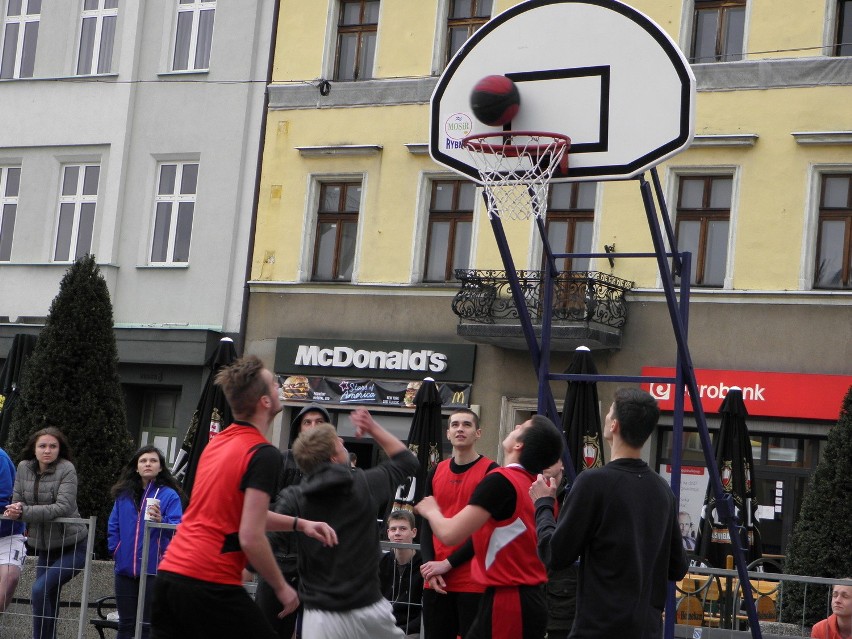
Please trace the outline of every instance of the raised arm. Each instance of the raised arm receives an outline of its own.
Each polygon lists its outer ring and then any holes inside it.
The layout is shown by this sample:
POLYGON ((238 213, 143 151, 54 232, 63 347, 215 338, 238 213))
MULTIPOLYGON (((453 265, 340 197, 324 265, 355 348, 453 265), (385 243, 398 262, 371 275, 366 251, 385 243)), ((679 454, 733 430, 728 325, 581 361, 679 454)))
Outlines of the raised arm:
POLYGON ((465 541, 476 531, 484 525, 490 516, 489 512, 480 506, 467 505, 453 517, 448 519, 441 512, 436 500, 431 496, 425 498, 415 506, 415 511, 429 521, 433 534, 446 544, 451 545, 456 545, 465 541))
POLYGON ((350 419, 356 428, 356 436, 361 437, 365 435, 371 436, 390 458, 407 449, 406 445, 395 436, 383 428, 372 416, 365 408, 358 408, 350 414, 350 419))

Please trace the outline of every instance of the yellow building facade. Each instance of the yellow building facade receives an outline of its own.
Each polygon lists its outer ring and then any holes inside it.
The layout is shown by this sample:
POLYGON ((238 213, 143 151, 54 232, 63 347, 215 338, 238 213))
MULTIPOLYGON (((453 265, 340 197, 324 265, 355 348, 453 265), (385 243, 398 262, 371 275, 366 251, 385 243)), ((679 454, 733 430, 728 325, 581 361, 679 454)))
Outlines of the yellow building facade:
MULTIPOLYGON (((537 380, 516 319, 492 321, 504 332, 475 326, 453 311, 462 284, 454 276, 438 282, 427 276, 436 235, 436 188, 458 188, 458 177, 429 158, 429 97, 460 35, 517 3, 504 1, 402 0, 281 0, 265 134, 252 262, 246 344, 286 377, 302 371, 283 351, 301 346, 368 342, 367 352, 389 352, 458 345, 465 372, 436 380, 466 389, 462 403, 474 406, 483 420, 482 453, 499 459, 502 436, 536 407, 537 380)), ((637 0, 632 4, 666 30, 690 60, 697 79, 696 126, 693 146, 657 167, 677 236, 704 260, 691 289, 689 340, 694 365, 709 379, 737 380, 739 375, 779 374, 817 384, 824 378, 840 385, 852 372, 852 284, 849 280, 852 194, 840 203, 843 187, 852 183, 852 58, 836 45, 844 29, 843 3, 830 0, 715 3, 661 0, 637 0)), ((551 371, 564 370, 575 347, 588 341, 600 373, 636 375, 649 367, 674 367, 676 350, 655 261, 596 258, 587 269, 632 284, 622 295, 626 321, 599 340, 589 329, 589 318, 571 322, 555 337, 551 371)), ((766 491, 784 484, 784 508, 772 523, 770 550, 783 551, 801 495, 800 483, 817 462, 819 448, 832 421, 831 411, 803 408, 794 415, 770 401, 753 409, 758 479, 766 491)), ((652 246, 637 180, 594 185, 586 252, 648 252, 652 246)), ((462 268, 481 273, 504 268, 480 197, 476 196, 450 250, 463 252, 462 268)), ((517 270, 541 268, 541 243, 532 222, 504 223, 517 270)), ((336 383, 346 376, 382 381, 387 372, 369 367, 359 371, 314 363, 311 384, 336 383)), ((661 430, 645 451, 654 466, 667 464, 671 414, 665 413, 661 430)), ((373 409, 404 436, 411 410, 390 401, 373 409)), ((321 394, 350 446, 346 402, 333 393, 321 394)), ((612 385, 601 384, 602 413, 607 411, 612 385)), ((712 429, 720 399, 706 398, 712 429)), ((423 371, 411 370, 390 379, 420 380, 423 371)), ((565 384, 553 384, 555 398, 564 398, 565 384)), ((286 403, 296 408, 308 399, 297 397, 286 403)), ((802 402, 824 403, 819 396, 802 402)))

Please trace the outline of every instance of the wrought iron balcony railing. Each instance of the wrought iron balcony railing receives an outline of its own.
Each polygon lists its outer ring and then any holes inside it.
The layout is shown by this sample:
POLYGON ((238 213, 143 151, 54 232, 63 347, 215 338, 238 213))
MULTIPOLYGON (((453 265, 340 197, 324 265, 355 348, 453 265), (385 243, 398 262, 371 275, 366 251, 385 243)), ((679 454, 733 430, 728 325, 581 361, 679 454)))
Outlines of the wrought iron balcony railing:
MULTIPOLYGON (((624 298, 626 292, 634 286, 634 282, 624 280, 602 272, 571 271, 561 273, 554 282, 553 309, 553 321, 561 323, 596 323, 615 329, 623 328, 627 319, 627 305, 624 298)), ((518 313, 505 271, 499 270, 455 270, 455 276, 462 284, 452 303, 453 312, 462 320, 485 324, 500 323, 519 319, 518 313)), ((542 312, 544 272, 535 270, 517 271, 522 292, 534 324, 541 323, 542 312)))

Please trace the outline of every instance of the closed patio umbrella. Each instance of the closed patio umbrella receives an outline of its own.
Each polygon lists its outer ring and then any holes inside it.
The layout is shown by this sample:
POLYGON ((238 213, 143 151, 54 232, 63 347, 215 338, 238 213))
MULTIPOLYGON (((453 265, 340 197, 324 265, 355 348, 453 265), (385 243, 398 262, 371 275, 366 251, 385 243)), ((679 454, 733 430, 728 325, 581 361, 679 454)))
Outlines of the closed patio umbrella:
POLYGON ((190 498, 197 467, 201 454, 211 438, 230 425, 233 420, 231 409, 220 387, 214 384, 214 379, 219 370, 231 364, 238 357, 232 340, 226 337, 221 339, 216 349, 206 364, 211 369, 203 389, 172 471, 176 478, 182 482, 183 489, 190 498))
POLYGON ((14 410, 19 400, 21 391, 21 384, 24 368, 35 347, 37 340, 35 335, 20 333, 15 335, 7 357, 0 373, 0 393, 5 397, 0 412, 0 447, 4 447, 8 439, 10 426, 14 410))
MULTIPOLYGON (((759 522, 756 515, 757 507, 754 490, 754 463, 750 439, 746 422, 747 413, 741 389, 733 387, 729 391, 719 410, 721 417, 720 429, 715 436, 713 445, 715 458, 724 492, 731 495, 735 516, 741 532, 740 542, 748 564, 762 556, 762 547, 759 530, 759 522)), ((696 555, 714 567, 725 568, 726 556, 733 554, 727 522, 720 521, 716 506, 716 499, 712 487, 708 487, 702 514, 696 546, 696 555)))
MULTIPOLYGON (((601 467, 605 464, 599 400, 596 382, 578 381, 569 381, 562 414, 562 426, 566 437, 567 449, 574 471, 578 473, 585 469, 601 467)), ((581 346, 576 349, 570 365, 565 372, 570 374, 597 375, 597 370, 590 351, 587 347, 581 346)))

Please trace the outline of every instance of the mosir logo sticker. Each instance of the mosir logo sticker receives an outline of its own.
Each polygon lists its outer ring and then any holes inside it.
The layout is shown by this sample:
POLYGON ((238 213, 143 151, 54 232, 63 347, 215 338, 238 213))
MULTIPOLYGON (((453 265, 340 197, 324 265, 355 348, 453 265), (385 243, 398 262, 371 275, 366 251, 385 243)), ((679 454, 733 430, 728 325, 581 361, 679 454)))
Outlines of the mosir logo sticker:
POLYGON ((451 140, 459 141, 471 133, 472 127, 472 120, 466 113, 455 113, 448 118, 445 124, 445 133, 448 139, 448 146, 453 145, 453 148, 458 148, 458 145, 454 145, 451 140))

